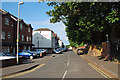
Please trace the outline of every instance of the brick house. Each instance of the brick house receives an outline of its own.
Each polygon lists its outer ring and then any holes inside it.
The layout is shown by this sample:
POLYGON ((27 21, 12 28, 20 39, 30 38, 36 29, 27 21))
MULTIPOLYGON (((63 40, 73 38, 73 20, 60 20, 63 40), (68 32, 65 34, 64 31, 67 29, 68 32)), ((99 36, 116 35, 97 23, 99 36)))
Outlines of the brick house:
MULTIPOLYGON (((0 9, 0 16, 2 19, 0 27, 2 31, 1 30, 0 36, 2 43, 2 49, 0 51, 7 53, 14 53, 15 55, 16 51, 16 47, 17 31, 17 17, 16 17, 8 12, 2 9, 0 9)), ((24 50, 22 49, 27 49, 32 50, 32 44, 33 46, 32 41, 32 31, 33 29, 30 24, 26 24, 23 20, 20 20, 20 24, 19 31, 20 35, 19 33, 19 40, 20 38, 19 43, 19 51, 24 50)))

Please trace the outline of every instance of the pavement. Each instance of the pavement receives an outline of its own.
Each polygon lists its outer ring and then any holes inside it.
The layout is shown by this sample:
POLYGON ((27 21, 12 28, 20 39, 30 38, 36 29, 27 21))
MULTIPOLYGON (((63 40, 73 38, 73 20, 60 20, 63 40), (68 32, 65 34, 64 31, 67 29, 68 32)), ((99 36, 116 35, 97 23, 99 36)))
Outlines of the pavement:
POLYGON ((24 60, 23 64, 21 64, 10 66, 5 67, 1 68, 0 69, 1 73, 2 72, 0 76, 1 78, 7 76, 11 75, 22 72, 30 70, 40 65, 39 64, 38 62, 41 61, 43 61, 55 55, 56 54, 47 54, 46 58, 44 55, 44 57, 39 59, 39 61, 37 61, 37 58, 32 60, 28 59, 24 60))
MULTIPOLYGON (((65 69, 65 65, 63 65, 63 63, 66 63, 66 60, 68 60, 69 58, 68 57, 70 57, 70 62, 72 63, 70 64, 71 66, 68 68, 68 71, 69 73, 68 72, 66 77, 70 78, 70 77, 75 78, 78 77, 78 78, 81 77, 79 76, 79 72, 83 72, 81 74, 83 73, 85 74, 88 73, 88 71, 90 72, 90 73, 93 72, 92 74, 96 75, 94 73, 96 73, 92 69, 91 72, 89 70, 86 70, 87 68, 84 68, 85 66, 88 66, 86 62, 84 62, 84 60, 87 60, 87 62, 93 63, 95 65, 100 69, 108 74, 113 77, 112 78, 117 78, 118 77, 118 69, 120 69, 118 68, 119 66, 118 66, 120 64, 114 63, 109 61, 99 60, 98 57, 95 56, 92 56, 87 54, 86 55, 80 55, 80 57, 77 57, 77 56, 73 56, 75 54, 72 52, 71 55, 70 52, 65 55, 65 54, 63 54, 61 55, 60 53, 59 56, 61 56, 61 57, 59 57, 56 60, 54 58, 51 61, 50 58, 56 56, 55 54, 50 54, 45 57, 44 57, 40 59, 36 59, 32 61, 32 60, 27 61, 25 64, 21 64, 21 65, 14 65, 14 66, 9 66, 9 67, 1 68, 2 69, 2 75, 4 77, 4 76, 8 76, 9 75, 21 72, 37 67, 38 65, 40 65, 40 61, 41 61, 41 63, 44 63, 42 61, 44 61, 44 60, 48 60, 49 62, 46 64, 50 66, 46 66, 46 68, 42 68, 39 73, 41 72, 41 77, 43 77, 43 78, 47 76, 43 75, 46 74, 50 72, 52 73, 53 72, 53 74, 50 74, 48 75, 48 79, 49 77, 55 77, 56 78, 56 76, 55 75, 58 74, 59 75, 58 78, 61 77, 63 75, 62 72, 64 72, 65 69), (82 57, 84 60, 78 58, 82 57), (56 70, 53 69, 58 68, 60 67, 60 69, 56 69, 56 70), (78 74, 77 75, 74 75, 75 74, 78 72, 78 74), (81 65, 77 63, 81 63, 81 65), (63 56, 66 56, 66 57, 63 57, 63 56), (76 72, 73 74, 73 72, 76 72), (60 73, 58 74, 59 71, 60 73), (84 63, 86 63, 85 65, 84 63), (53 67, 53 65, 55 66, 53 67), (83 65, 84 67, 82 67, 83 65), (51 67, 50 69, 49 67, 51 67), (59 70, 61 70, 61 72, 59 70), (74 77, 72 77, 74 75, 74 77), (83 68, 83 69, 80 69, 83 68), (80 61, 82 61, 80 62, 80 61), (69 69, 69 68, 71 68, 69 69), (42 69, 44 69, 42 70, 42 69), (85 72, 86 71, 86 73, 85 72), (71 75, 72 74, 72 76, 71 75), (55 60, 55 61, 54 60, 55 60), (80 68, 81 67, 81 68, 80 68), (58 71, 57 70, 58 70, 58 71), (62 74, 62 75, 61 75, 62 74)), ((40 77, 39 75, 37 76, 37 74, 36 75, 34 75, 35 73, 31 73, 33 75, 37 77, 40 77)), ((87 76, 85 75, 82 76, 83 78, 87 76)), ((29 76, 30 77, 29 75, 26 75, 24 77, 29 76)), ((90 75, 89 77, 92 77, 93 78, 93 76, 90 75)), ((35 72, 38 73, 38 72, 35 72)), ((68 65, 68 64, 67 65, 68 65)), ((89 69, 89 68, 88 68, 89 69)), ((97 76, 97 75, 96 76, 97 76)), ((99 76, 98 77, 99 77, 99 76)))

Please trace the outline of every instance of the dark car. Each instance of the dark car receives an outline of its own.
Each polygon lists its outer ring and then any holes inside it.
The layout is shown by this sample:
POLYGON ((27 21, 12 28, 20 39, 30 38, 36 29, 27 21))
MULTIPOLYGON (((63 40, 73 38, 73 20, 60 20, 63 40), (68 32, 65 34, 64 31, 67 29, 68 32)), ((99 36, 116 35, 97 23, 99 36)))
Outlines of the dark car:
POLYGON ((77 53, 78 55, 85 54, 85 49, 83 48, 79 49, 78 48, 77 53))

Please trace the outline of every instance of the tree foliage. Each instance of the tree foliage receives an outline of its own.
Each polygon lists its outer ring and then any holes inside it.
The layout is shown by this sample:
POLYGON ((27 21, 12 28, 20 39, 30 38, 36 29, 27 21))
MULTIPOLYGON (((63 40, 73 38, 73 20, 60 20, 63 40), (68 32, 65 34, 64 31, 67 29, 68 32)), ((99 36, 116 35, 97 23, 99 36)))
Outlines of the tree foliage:
POLYGON ((104 35, 108 34, 110 35, 113 28, 118 30, 117 33, 118 31, 117 35, 120 31, 120 19, 119 3, 115 2, 117 3, 103 2, 105 3, 89 2, 60 2, 62 3, 55 2, 52 2, 48 3, 48 6, 53 6, 54 8, 54 10, 50 10, 50 11, 45 13, 52 17, 50 20, 51 23, 54 23, 62 21, 67 27, 66 28, 67 35, 71 46, 75 46, 75 47, 79 46, 82 42, 85 43, 92 43, 96 44, 106 40, 106 36, 104 35))

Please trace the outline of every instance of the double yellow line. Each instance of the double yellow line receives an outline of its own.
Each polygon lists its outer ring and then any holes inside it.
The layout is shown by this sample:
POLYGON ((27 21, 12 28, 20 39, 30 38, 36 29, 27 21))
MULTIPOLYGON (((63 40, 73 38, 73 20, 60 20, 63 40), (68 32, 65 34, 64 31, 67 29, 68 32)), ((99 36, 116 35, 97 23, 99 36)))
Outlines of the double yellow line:
POLYGON ((31 70, 19 73, 12 75, 4 77, 2 78, 10 78, 22 75, 32 72, 40 68, 46 64, 42 64, 40 65, 35 68, 31 70))
POLYGON ((111 77, 107 74, 101 70, 91 63, 88 63, 89 65, 102 75, 106 78, 110 80, 115 80, 111 78, 113 77, 111 77))

